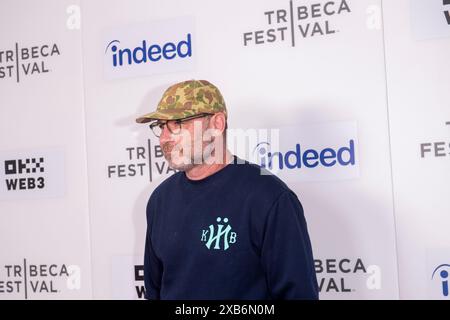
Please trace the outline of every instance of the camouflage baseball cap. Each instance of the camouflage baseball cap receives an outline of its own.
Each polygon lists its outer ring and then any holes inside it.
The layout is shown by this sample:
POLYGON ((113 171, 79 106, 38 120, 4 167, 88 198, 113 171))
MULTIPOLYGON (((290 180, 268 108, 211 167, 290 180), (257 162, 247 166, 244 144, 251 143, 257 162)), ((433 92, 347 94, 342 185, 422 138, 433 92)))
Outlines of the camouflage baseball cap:
POLYGON ((227 113, 224 100, 218 88, 206 80, 188 80, 170 86, 164 93, 157 107, 156 111, 146 114, 136 119, 136 123, 145 123, 154 120, 174 120, 181 119, 203 113, 212 114, 219 112, 227 113))

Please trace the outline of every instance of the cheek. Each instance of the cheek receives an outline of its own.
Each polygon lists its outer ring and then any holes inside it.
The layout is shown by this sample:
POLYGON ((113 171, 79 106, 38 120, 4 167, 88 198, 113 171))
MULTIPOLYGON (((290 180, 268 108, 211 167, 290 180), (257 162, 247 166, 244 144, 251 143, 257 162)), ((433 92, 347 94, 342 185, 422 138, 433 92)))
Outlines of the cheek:
POLYGON ((164 129, 164 130, 160 137, 160 144, 166 143, 169 142, 175 144, 177 144, 181 142, 182 141, 182 137, 179 135, 175 135, 169 132, 168 130, 164 129))
POLYGON ((172 140, 171 137, 171 135, 166 128, 164 128, 160 136, 159 141, 160 139, 160 144, 162 144, 166 142, 168 142, 172 140))
POLYGON ((193 143, 195 137, 194 135, 194 131, 191 127, 187 127, 177 138, 177 142, 182 144, 184 145, 188 145, 193 143))
POLYGON ((168 141, 173 148, 177 148, 179 150, 190 148, 191 142, 188 136, 178 135, 171 135, 166 141, 167 143, 168 141))

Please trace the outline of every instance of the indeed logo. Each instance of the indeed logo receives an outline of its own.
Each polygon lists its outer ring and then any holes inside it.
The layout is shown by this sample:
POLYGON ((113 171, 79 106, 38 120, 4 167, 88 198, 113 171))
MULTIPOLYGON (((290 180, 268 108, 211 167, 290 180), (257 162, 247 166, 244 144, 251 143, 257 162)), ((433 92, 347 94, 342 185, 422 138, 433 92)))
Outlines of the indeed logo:
POLYGON ((355 149, 354 140, 350 139, 347 146, 343 146, 337 149, 329 147, 321 150, 309 149, 303 150, 300 144, 298 142, 293 149, 283 153, 278 151, 274 152, 270 152, 270 143, 266 142, 258 143, 254 149, 253 152, 260 161, 261 166, 270 170, 274 168, 275 166, 274 162, 276 162, 276 168, 281 170, 285 168, 290 169, 299 169, 303 167, 310 168, 314 168, 318 166, 331 167, 338 165, 343 166, 355 166, 355 149))
POLYGON ((105 50, 105 56, 110 51, 112 54, 112 65, 115 67, 119 67, 124 65, 128 65, 145 63, 156 62, 166 60, 172 60, 177 58, 182 59, 192 56, 192 37, 190 33, 187 33, 185 38, 177 42, 157 43, 149 43, 143 39, 141 44, 133 48, 120 47, 121 42, 118 40, 113 40, 109 42, 105 50))
POLYGON ((170 73, 191 71, 195 69, 195 44, 196 39, 195 26, 195 16, 185 16, 124 26, 117 26, 112 29, 105 30, 103 34, 103 47, 104 53, 103 65, 104 77, 109 80, 119 79, 170 73))
POLYGON ((435 269, 432 274, 432 279, 437 278, 440 280, 441 284, 442 295, 445 297, 449 297, 449 284, 448 282, 450 266, 449 264, 442 264, 435 268, 435 269))

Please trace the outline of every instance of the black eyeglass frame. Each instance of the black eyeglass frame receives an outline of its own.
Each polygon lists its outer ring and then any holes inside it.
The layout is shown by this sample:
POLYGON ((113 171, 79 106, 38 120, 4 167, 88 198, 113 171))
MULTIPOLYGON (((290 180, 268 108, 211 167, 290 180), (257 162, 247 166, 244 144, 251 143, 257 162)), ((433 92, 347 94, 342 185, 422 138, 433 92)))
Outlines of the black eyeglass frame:
POLYGON ((151 129, 155 136, 159 138, 165 126, 170 122, 173 122, 178 125, 178 126, 177 130, 172 130, 168 125, 167 127, 170 133, 175 134, 179 134, 181 131, 181 126, 183 122, 190 120, 204 117, 208 116, 212 116, 212 114, 207 113, 203 113, 201 114, 195 115, 180 119, 168 120, 167 120, 163 122, 160 120, 158 120, 150 124, 149 125, 150 130, 151 129), (162 131, 158 134, 155 130, 157 126, 162 131))

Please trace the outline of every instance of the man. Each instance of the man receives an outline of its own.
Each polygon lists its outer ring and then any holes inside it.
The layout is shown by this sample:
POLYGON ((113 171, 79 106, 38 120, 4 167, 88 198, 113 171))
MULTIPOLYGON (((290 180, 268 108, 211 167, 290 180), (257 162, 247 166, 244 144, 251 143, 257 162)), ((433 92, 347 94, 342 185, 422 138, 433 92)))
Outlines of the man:
POLYGON ((262 168, 232 155, 226 147, 227 111, 224 100, 217 87, 205 80, 190 80, 173 85, 166 90, 155 111, 136 119, 139 124, 153 121, 149 126, 159 138, 164 155, 170 166, 178 171, 160 184, 151 195, 147 205, 147 228, 144 264, 145 298, 153 299, 318 299, 318 289, 311 246, 302 206, 297 197, 280 179, 266 172, 262 173, 262 168))

